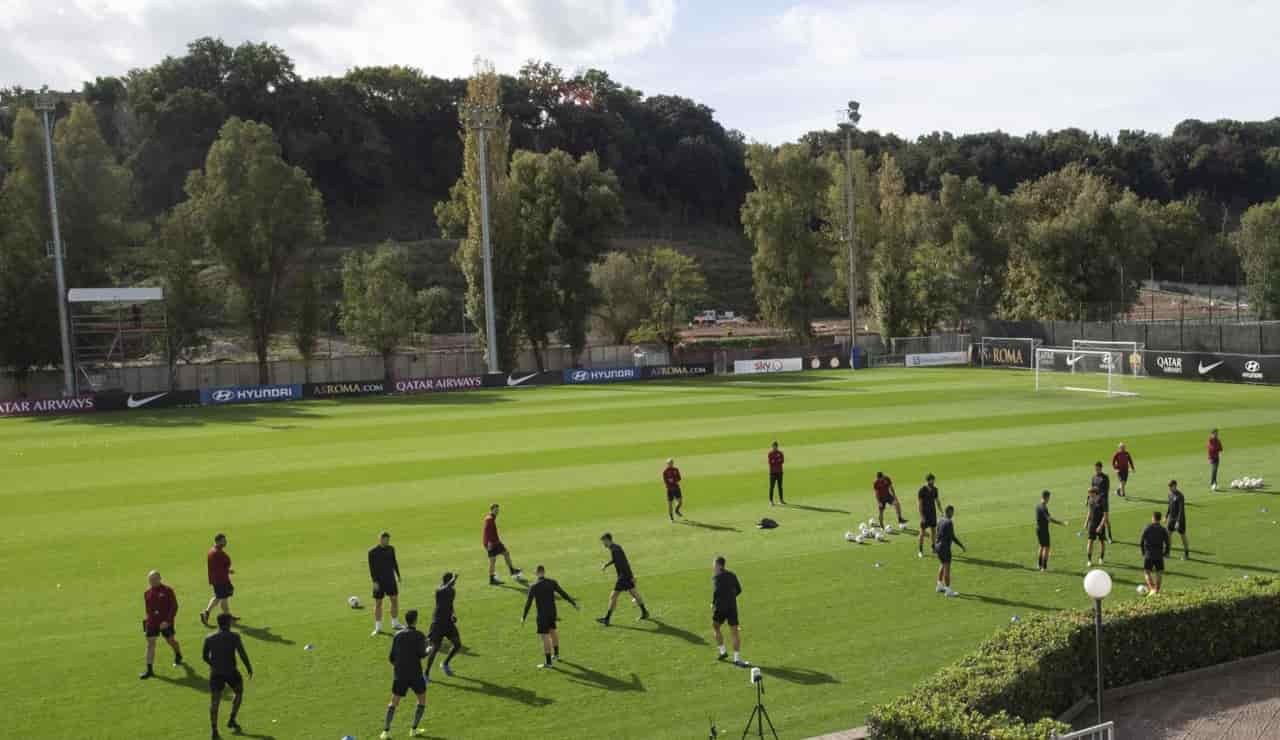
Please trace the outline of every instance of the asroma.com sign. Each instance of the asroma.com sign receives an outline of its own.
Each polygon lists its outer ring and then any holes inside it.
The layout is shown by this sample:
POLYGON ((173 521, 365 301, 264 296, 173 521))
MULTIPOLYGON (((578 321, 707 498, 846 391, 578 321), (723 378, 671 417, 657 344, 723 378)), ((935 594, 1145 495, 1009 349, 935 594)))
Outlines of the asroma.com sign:
POLYGON ((354 382, 335 382, 307 384, 304 388, 304 396, 311 398, 330 398, 375 395, 386 394, 388 385, 382 381, 356 381, 354 382))
POLYGON ((96 410, 95 398, 89 397, 79 397, 64 399, 47 399, 0 401, 0 417, 25 416, 43 416, 73 414, 92 412, 96 410))

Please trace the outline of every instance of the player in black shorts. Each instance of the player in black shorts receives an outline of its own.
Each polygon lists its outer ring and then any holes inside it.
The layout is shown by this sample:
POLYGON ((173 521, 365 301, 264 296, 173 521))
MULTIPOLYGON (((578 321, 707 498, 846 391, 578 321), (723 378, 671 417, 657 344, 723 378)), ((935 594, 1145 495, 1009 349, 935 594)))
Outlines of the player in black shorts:
POLYGON ((1107 544, 1113 544, 1113 540, 1109 515, 1110 480, 1103 470, 1103 463, 1095 461, 1094 474, 1091 479, 1090 486, 1098 490, 1100 499, 1103 509, 1103 520, 1105 537, 1107 544))
POLYGON ((1106 513, 1098 489, 1091 487, 1088 491, 1088 513, 1086 519, 1086 533, 1088 538, 1087 553, 1087 566, 1093 566, 1093 549, 1095 540, 1099 542, 1100 550, 1097 564, 1104 564, 1105 560, 1106 540, 1104 536, 1104 529, 1106 513))
POLYGON ((235 695, 227 727, 238 734, 243 731, 237 720, 244 693, 243 680, 237 668, 236 657, 240 658, 251 680, 254 674, 251 663, 239 635, 231 631, 232 618, 230 614, 224 613, 217 616, 218 631, 205 638, 202 654, 203 659, 210 667, 209 685, 211 694, 210 715, 212 732, 211 737, 215 740, 219 739, 218 726, 219 705, 224 688, 230 687, 235 695))
POLYGON ((1168 485, 1169 489, 1168 506, 1166 513, 1167 526, 1170 534, 1175 532, 1179 534, 1184 548, 1183 560, 1189 560, 1189 546, 1186 534, 1185 495, 1178 489, 1177 480, 1170 480, 1168 485))
POLYGON ((378 543, 368 551, 368 563, 370 576, 372 583, 372 597, 375 603, 374 613, 375 623, 372 635, 377 636, 381 631, 381 623, 384 597, 388 597, 390 602, 391 625, 394 631, 402 628, 398 620, 398 583, 401 579, 394 547, 390 545, 390 533, 384 530, 380 535, 378 543))
POLYGON ((605 533, 600 539, 603 545, 611 553, 611 559, 600 567, 602 571, 613 565, 615 569, 617 579, 609 598, 607 614, 596 621, 606 626, 610 624, 611 617, 615 609, 619 595, 624 592, 628 592, 641 611, 640 619, 649 619, 649 614, 642 598, 636 589, 636 581, 623 548, 614 543, 610 533, 605 533))
POLYGON ((1152 522, 1144 528, 1140 538, 1140 546, 1144 561, 1144 573, 1149 595, 1159 593, 1162 585, 1162 576, 1164 569, 1164 558, 1170 554, 1171 539, 1169 533, 1161 524, 1161 515, 1159 511, 1154 511, 1152 518, 1152 522))
POLYGON ((450 663, 462 647, 460 636, 456 625, 457 619, 453 604, 456 595, 455 586, 459 577, 455 573, 445 572, 442 578, 442 585, 435 591, 435 607, 428 633, 428 644, 427 663, 424 675, 425 681, 430 682, 429 672, 444 640, 448 639, 451 644, 451 650, 442 663, 442 668, 446 675, 453 676, 450 663))
POLYGON ((1051 495, 1050 490, 1044 490, 1041 495, 1042 501, 1036 508, 1036 530, 1039 547, 1038 569, 1041 573, 1047 571, 1050 551, 1050 524, 1065 525, 1063 522, 1052 517, 1049 512, 1048 506, 1051 495))
POLYGON ((918 557, 923 558, 923 544, 926 530, 928 530, 931 544, 931 552, 936 541, 937 517, 937 507, 940 503, 940 494, 935 484, 935 476, 931 473, 926 476, 925 483, 918 491, 918 506, 920 514, 920 532, 918 536, 918 557))
POLYGON ((934 548, 940 562, 936 591, 944 594, 948 597, 956 597, 960 594, 951 588, 951 570, 952 554, 951 547, 952 543, 960 546, 962 550, 968 551, 956 534, 953 520, 955 511, 953 506, 947 506, 944 512, 944 518, 939 522, 937 539, 934 548))
POLYGON ((742 591, 740 583, 735 574, 725 568, 726 562, 724 556, 717 556, 713 564, 712 626, 718 649, 718 660, 726 660, 727 654, 721 628, 726 622, 729 626, 733 643, 733 664, 742 667, 749 667, 749 663, 743 660, 740 655, 741 645, 737 600, 742 591))
POLYGON ((539 564, 536 569, 536 579, 530 587, 521 620, 522 625, 527 618, 531 605, 536 604, 537 635, 539 633, 544 649, 544 662, 537 668, 552 668, 554 660, 560 659, 557 623, 557 610, 555 599, 557 593, 577 610, 577 602, 559 586, 556 580, 545 577, 545 567, 539 564))
POLYGON ((413 723, 410 733, 410 737, 423 737, 427 733, 419 727, 426 708, 426 681, 421 662, 428 652, 427 638, 416 627, 418 616, 417 610, 408 610, 405 615, 405 626, 394 637, 388 658, 394 667, 392 688, 389 703, 386 709, 384 729, 379 740, 390 740, 392 721, 400 700, 411 690, 416 694, 417 702, 413 723))

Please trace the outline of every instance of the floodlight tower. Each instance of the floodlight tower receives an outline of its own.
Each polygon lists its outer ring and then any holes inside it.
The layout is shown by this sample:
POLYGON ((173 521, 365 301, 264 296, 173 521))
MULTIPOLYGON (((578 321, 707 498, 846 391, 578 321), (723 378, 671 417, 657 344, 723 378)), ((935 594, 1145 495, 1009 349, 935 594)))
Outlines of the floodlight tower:
POLYGON ((52 138, 53 116, 57 101, 54 95, 40 94, 35 97, 33 108, 41 114, 43 122, 47 181, 51 219, 52 242, 50 247, 55 263, 56 284, 58 293, 57 300, 64 382, 63 395, 68 398, 76 395, 75 378, 72 365, 66 302, 67 294, 64 265, 64 247, 61 240, 52 138))
POLYGON ((847 287, 850 321, 850 357, 855 350, 857 334, 857 275, 854 191, 854 178, 852 168, 852 133, 861 119, 860 106, 857 101, 849 101, 847 107, 839 111, 843 120, 837 125, 845 134, 844 160, 846 179, 845 191, 847 225, 844 230, 847 249, 847 287))
POLYGON ((463 102, 458 106, 468 129, 476 131, 478 140, 478 159, 481 200, 481 231, 487 363, 488 373, 495 374, 500 372, 497 353, 496 316, 493 283, 489 217, 489 204, 487 154, 487 141, 488 133, 497 129, 501 113, 498 105, 463 102))

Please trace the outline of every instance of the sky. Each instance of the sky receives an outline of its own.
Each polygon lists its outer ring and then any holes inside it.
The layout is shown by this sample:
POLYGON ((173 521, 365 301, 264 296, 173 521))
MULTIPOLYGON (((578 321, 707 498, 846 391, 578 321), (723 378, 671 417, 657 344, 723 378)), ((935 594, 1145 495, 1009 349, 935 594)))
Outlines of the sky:
POLYGON ((545 59, 571 72, 593 67, 607 70, 614 80, 649 94, 679 94, 711 106, 724 126, 740 130, 751 140, 778 143, 794 140, 809 130, 834 127, 848 99, 862 102, 863 127, 913 137, 934 131, 1022 133, 1074 127, 1107 133, 1130 129, 1166 132, 1184 118, 1260 120, 1280 115, 1280 1, 1144 0, 845 0, 363 0, 4 0, 0 18, 0 85, 78 89, 85 80, 152 65, 200 36, 220 37, 229 44, 266 41, 284 48, 304 76, 339 75, 354 66, 401 64, 438 76, 466 76, 479 56, 492 60, 499 71, 513 73, 528 59, 545 59))

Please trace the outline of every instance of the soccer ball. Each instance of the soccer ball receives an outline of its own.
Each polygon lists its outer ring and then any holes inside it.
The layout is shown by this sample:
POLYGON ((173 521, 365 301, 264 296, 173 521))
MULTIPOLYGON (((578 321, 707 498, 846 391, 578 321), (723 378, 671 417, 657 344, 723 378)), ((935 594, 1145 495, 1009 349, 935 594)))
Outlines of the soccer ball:
POLYGON ((863 544, 865 541, 865 536, 863 535, 859 535, 853 540, 858 544, 863 544))
POLYGON ((1143 585, 1138 585, 1136 590, 1139 595, 1146 595, 1148 591, 1147 586, 1143 585))
POLYGON ((1231 481, 1230 488, 1234 489, 1238 489, 1242 487, 1242 481, 1239 479, 1235 479, 1231 481))
POLYGON ((887 538, 883 532, 877 532, 874 538, 878 541, 883 542, 887 541, 887 538))
POLYGON ((885 528, 885 532, 889 534, 890 534, 894 533, 895 529, 893 524, 888 524, 885 528))
POLYGON ((347 600, 348 605, 353 609, 357 609, 360 605, 360 601, 357 596, 351 595, 347 600))
POLYGON ((844 534, 846 541, 855 541, 856 537, 853 532, 849 531, 844 534))
POLYGON ((875 528, 878 524, 878 520, 874 518, 869 519, 867 523, 868 527, 875 528))

